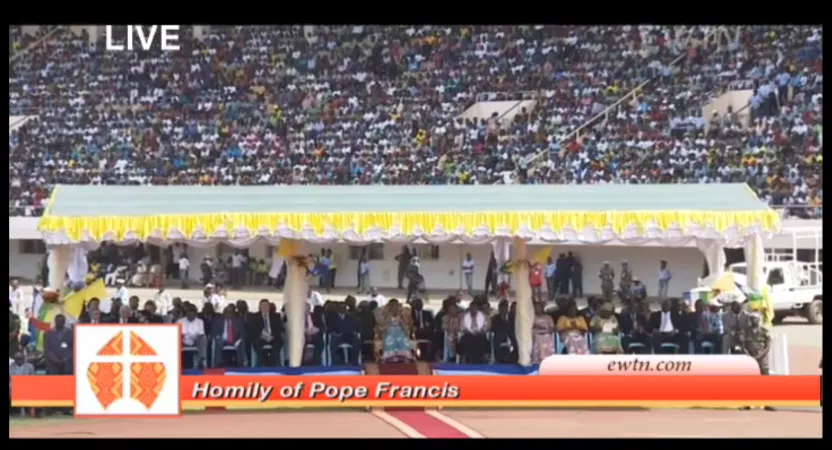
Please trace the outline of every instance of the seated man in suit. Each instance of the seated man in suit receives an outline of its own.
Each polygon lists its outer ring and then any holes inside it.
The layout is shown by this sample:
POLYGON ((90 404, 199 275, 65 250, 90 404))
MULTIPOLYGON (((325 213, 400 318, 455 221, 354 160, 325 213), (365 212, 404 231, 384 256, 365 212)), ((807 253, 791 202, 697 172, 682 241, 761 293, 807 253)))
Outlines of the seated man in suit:
POLYGON ((649 353, 650 341, 648 318, 644 312, 641 304, 637 298, 631 298, 621 312, 619 316, 619 326, 620 330, 623 335, 622 344, 624 351, 629 353, 631 343, 637 343, 642 346, 633 346, 633 351, 639 353, 649 353))
POLYGON ((213 326, 211 327, 212 337, 215 341, 215 361, 218 361, 222 367, 227 367, 242 366, 245 360, 244 353, 245 346, 243 344, 245 333, 244 320, 236 314, 236 307, 232 304, 228 304, 223 310, 222 316, 216 315, 213 318, 213 326), (235 346, 235 352, 223 350, 229 346, 235 346))
POLYGON ((184 347, 195 347, 197 351, 197 366, 200 368, 205 368, 207 351, 207 342, 204 330, 204 324, 197 314, 197 308, 193 305, 189 304, 185 306, 185 316, 176 322, 181 325, 182 335, 182 342, 184 347))
POLYGON ((434 316, 432 312, 423 309, 423 301, 419 298, 414 298, 411 302, 411 307, 412 321, 414 329, 414 338, 419 341, 428 341, 426 342, 420 342, 418 346, 420 360, 425 361, 434 361, 436 354, 436 339, 433 327, 434 316))
POLYGON ((507 364, 513 364, 517 363, 517 347, 513 315, 509 311, 509 305, 507 299, 501 299, 498 304, 498 309, 497 314, 491 319, 491 330, 493 333, 494 354, 496 363, 507 364))
POLYGON ((672 303, 669 299, 661 302, 661 311, 653 312, 650 317, 649 324, 649 328, 652 332, 654 353, 658 354, 663 353, 662 344, 669 343, 676 344, 679 348, 679 353, 684 353, 684 321, 679 311, 672 308, 672 303))
POLYGON ((587 300, 587 307, 580 310, 579 312, 581 316, 583 316, 587 324, 591 322, 592 318, 594 318, 597 313, 600 306, 601 302, 599 298, 593 296, 589 296, 587 300))
POLYGON ((333 364, 358 365, 358 356, 361 349, 361 324, 354 315, 347 313, 346 306, 343 302, 333 304, 334 314, 327 316, 327 330, 330 334, 329 349, 333 364), (345 343, 352 345, 352 350, 348 352, 348 361, 343 361, 343 354, 340 346, 345 343))
POLYGON ((140 323, 134 315, 131 307, 127 305, 122 305, 119 310, 117 319, 112 323, 123 324, 133 324, 140 323))
POLYGON ((249 339, 251 340, 253 348, 257 357, 256 365, 259 367, 275 367, 278 365, 282 343, 283 323, 278 315, 270 311, 271 306, 268 300, 262 299, 258 306, 259 312, 253 315, 249 332, 249 339))
POLYGON ((138 312, 137 317, 141 323, 159 324, 164 323, 163 317, 156 313, 157 310, 155 302, 149 300, 144 304, 144 309, 138 312))

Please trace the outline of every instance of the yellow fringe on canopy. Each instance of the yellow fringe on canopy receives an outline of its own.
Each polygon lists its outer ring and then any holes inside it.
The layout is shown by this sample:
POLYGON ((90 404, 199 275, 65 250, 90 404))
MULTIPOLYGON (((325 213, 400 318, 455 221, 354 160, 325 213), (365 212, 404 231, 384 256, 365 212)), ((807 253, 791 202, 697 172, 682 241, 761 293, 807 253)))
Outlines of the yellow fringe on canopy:
POLYGON ((439 225, 452 234, 461 225, 469 233, 484 225, 493 233, 505 225, 516 233, 523 225, 537 232, 547 223, 556 232, 570 226, 578 232, 590 226, 600 230, 609 225, 620 235, 631 225, 637 225, 643 229, 652 222, 664 230, 676 224, 684 229, 692 225, 707 227, 722 232, 731 227, 745 228, 759 225, 766 231, 777 231, 780 219, 776 212, 770 210, 748 212, 696 212, 692 211, 600 212, 565 211, 557 212, 490 212, 468 213, 434 212, 398 212, 294 213, 223 213, 196 215, 183 215, 88 217, 58 217, 47 214, 40 219, 39 230, 43 232, 64 233, 73 241, 81 241, 84 230, 94 239, 100 239, 108 233, 114 233, 116 241, 122 239, 128 231, 135 233, 142 239, 160 231, 166 236, 174 228, 190 238, 198 229, 210 236, 221 229, 231 232, 236 228, 244 227, 254 234, 264 227, 274 232, 282 223, 297 232, 309 224, 320 235, 328 225, 340 231, 352 229, 361 234, 375 227, 388 231, 397 226, 403 234, 408 234, 417 226, 429 234, 439 225))

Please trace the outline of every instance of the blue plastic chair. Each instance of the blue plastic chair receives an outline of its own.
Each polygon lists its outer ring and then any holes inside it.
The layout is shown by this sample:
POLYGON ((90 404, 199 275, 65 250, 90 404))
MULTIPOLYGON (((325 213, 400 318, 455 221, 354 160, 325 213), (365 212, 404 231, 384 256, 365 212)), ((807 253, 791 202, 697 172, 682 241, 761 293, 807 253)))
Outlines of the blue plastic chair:
MULTIPOLYGON (((257 367, 259 363, 258 357, 257 356, 257 352, 252 347, 251 356, 251 366, 253 367, 257 367)), ((270 345, 268 344, 264 344, 262 348, 264 350, 271 350, 274 348, 270 345)), ((278 362, 279 366, 283 366, 282 359, 279 354, 277 358, 282 360, 278 362)))
POLYGON ((660 349, 665 350, 671 350, 673 355, 674 354, 678 354, 680 350, 680 346, 678 344, 666 342, 661 344, 660 345, 660 349))

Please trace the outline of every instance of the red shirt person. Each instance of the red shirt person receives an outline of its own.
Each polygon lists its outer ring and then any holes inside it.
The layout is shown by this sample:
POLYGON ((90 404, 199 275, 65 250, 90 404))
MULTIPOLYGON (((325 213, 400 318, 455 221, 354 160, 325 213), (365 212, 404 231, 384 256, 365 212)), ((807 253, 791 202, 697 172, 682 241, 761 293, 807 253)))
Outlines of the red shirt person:
POLYGON ((529 282, 531 286, 532 290, 532 300, 536 302, 538 301, 542 301, 542 292, 543 274, 543 270, 541 264, 537 262, 531 263, 529 274, 529 282))

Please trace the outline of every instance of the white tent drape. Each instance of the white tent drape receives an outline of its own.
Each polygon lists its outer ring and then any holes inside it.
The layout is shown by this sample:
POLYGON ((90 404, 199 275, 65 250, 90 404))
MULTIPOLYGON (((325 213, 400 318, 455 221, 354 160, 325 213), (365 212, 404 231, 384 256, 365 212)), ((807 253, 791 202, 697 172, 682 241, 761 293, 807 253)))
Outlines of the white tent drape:
POLYGON ((67 269, 67 274, 70 282, 75 285, 84 283, 88 272, 89 265, 87 257, 87 251, 81 247, 73 247, 71 251, 71 256, 69 265, 67 269))
POLYGON ((724 273, 726 262, 724 247, 722 242, 714 240, 696 239, 696 246, 703 254, 708 267, 709 275, 713 275, 716 274, 718 276, 724 273))
POLYGON ((73 247, 65 245, 49 247, 49 254, 47 260, 47 265, 49 272, 48 287, 60 292, 63 287, 72 259, 73 247))

